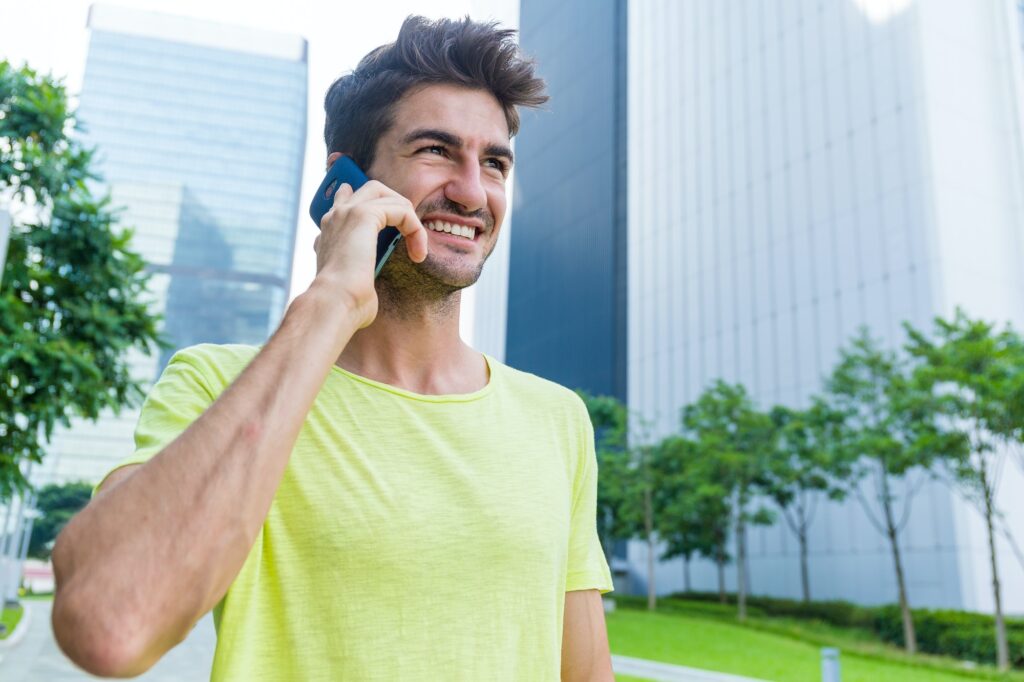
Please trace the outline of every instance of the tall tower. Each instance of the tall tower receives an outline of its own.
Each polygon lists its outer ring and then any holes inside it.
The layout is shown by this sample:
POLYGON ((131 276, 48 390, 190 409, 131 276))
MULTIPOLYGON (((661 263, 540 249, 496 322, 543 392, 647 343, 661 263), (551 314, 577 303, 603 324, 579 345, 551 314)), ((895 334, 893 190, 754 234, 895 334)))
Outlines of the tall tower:
MULTIPOLYGON (((679 410, 715 379, 743 383, 761 405, 803 405, 838 359, 838 350, 863 325, 892 348, 902 342, 901 321, 929 329, 933 318, 963 306, 972 316, 1024 325, 1024 207, 1021 4, 1015 0, 960 1, 867 0, 725 3, 712 0, 618 0, 553 6, 522 0, 522 44, 550 82, 550 112, 526 117, 519 139, 508 301, 507 361, 573 387, 615 394, 617 383, 596 379, 623 374, 628 405, 653 420, 656 437, 679 429, 679 410), (625 315, 609 304, 623 291, 625 315)), ((926 483, 914 500, 903 543, 912 604, 991 609, 983 530, 977 513, 942 485, 926 483)), ((877 603, 896 599, 889 550, 857 504, 822 503, 811 534, 813 596, 877 603)), ((796 543, 781 524, 750 535, 752 589, 759 594, 799 595, 796 543)), ((1007 493, 1024 482, 1017 465, 1008 462, 999 503, 1011 523, 1024 524, 1024 502, 1007 493)), ((1024 610, 1024 588, 1008 547, 1001 551, 1008 610, 1024 610)), ((676 561, 659 566, 659 590, 679 590, 682 571, 676 561)), ((709 565, 694 568, 695 589, 712 589, 715 570, 709 565)), ((635 545, 628 553, 640 588, 646 555, 635 545)))
MULTIPOLYGON (((132 354, 135 376, 147 382, 154 381, 174 350, 201 342, 261 344, 278 324, 288 297, 306 133, 307 45, 303 37, 98 4, 91 8, 88 22, 91 36, 78 112, 86 144, 96 147, 97 167, 102 176, 98 191, 109 191, 115 205, 125 207, 121 223, 135 228, 133 246, 149 263, 155 308, 164 315, 163 331, 174 347, 150 358, 132 354)), ((50 450, 42 480, 83 479, 96 482, 115 462, 133 452, 132 432, 139 413, 129 410, 94 424, 81 423, 58 435, 50 450)))
POLYGON ((516 141, 517 170, 512 210, 515 230, 511 233, 505 359, 510 365, 592 392, 626 398, 626 159, 625 0, 593 3, 577 0, 554 4, 535 0, 522 0, 520 45, 537 61, 540 75, 547 81, 552 100, 543 110, 524 112, 521 132, 516 141))

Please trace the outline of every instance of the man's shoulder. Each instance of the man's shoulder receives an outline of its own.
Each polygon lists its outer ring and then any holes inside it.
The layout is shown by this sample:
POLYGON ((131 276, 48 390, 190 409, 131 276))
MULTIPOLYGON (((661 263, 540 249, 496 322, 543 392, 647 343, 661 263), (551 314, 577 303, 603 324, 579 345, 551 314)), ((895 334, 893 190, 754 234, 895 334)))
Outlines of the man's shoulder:
POLYGON ((503 375, 508 390, 528 396, 530 400, 539 401, 547 405, 555 404, 563 406, 568 412, 586 412, 585 404, 577 393, 561 384, 529 372, 517 369, 488 356, 491 363, 496 364, 503 375))
POLYGON ((244 344, 225 344, 203 343, 179 349, 171 358, 170 363, 184 362, 199 368, 209 367, 214 368, 229 368, 240 365, 244 368, 255 356, 259 351, 261 347, 244 344))
POLYGON ((259 352, 261 347, 241 344, 222 344, 204 343, 182 348, 173 354, 164 373, 169 374, 172 369, 179 370, 185 368, 198 375, 199 379, 215 392, 224 388, 237 377, 259 352))

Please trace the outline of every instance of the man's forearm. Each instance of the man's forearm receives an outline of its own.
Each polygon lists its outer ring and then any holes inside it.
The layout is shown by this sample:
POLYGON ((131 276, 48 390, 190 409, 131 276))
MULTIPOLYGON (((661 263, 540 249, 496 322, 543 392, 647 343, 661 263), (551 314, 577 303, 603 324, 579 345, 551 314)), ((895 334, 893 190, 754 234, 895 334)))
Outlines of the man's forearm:
POLYGON ((59 643, 76 662, 95 673, 123 675, 144 671, 187 634, 192 625, 223 596, 242 566, 265 519, 304 420, 333 363, 359 326, 351 308, 332 299, 331 285, 320 280, 290 306, 278 331, 236 380, 186 431, 126 480, 97 496, 66 528, 55 545, 53 557, 57 588, 52 621, 59 643))

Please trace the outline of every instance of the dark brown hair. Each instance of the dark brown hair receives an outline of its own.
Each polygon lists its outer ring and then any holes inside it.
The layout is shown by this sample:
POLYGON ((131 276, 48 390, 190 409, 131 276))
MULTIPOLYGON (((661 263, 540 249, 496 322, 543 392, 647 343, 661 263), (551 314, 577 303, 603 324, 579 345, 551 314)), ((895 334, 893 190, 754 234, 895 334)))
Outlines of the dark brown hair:
POLYGON ((523 57, 513 39, 515 30, 497 28, 497 22, 479 23, 471 21, 468 16, 461 20, 443 19, 432 21, 419 16, 410 16, 405 19, 395 42, 376 48, 364 57, 354 71, 339 78, 328 89, 325 99, 326 120, 324 133, 328 154, 335 151, 346 152, 364 169, 372 165, 378 140, 394 124, 392 108, 412 87, 431 84, 453 84, 488 91, 494 95, 504 111, 510 135, 515 136, 520 122, 517 106, 537 107, 547 101, 544 81, 534 75, 534 62, 523 57))

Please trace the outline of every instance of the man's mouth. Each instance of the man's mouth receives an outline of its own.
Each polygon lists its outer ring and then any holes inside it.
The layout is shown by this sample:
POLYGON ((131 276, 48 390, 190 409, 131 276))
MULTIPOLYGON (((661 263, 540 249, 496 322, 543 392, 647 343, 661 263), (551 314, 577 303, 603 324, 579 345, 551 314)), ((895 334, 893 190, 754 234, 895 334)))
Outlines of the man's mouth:
POLYGON ((426 228, 431 231, 447 233, 474 242, 479 232, 478 228, 436 220, 431 220, 423 223, 426 228))

